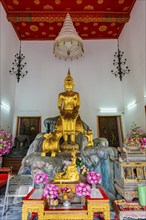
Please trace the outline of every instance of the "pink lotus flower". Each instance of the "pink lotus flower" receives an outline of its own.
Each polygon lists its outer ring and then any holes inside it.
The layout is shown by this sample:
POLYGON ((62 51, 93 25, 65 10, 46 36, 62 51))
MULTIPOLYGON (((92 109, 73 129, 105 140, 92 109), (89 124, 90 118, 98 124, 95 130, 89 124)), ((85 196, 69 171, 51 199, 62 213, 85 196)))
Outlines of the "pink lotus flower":
POLYGON ((90 195, 91 191, 91 189, 90 185, 84 183, 80 183, 76 185, 76 195, 79 196, 85 196, 90 195))
POLYGON ((49 181, 48 176, 48 174, 40 173, 39 173, 35 175, 34 180, 34 181, 36 184, 40 184, 41 183, 45 185, 46 183, 47 185, 49 181))
POLYGON ((59 190, 57 186, 53 184, 49 184, 44 188, 43 192, 43 196, 46 198, 53 199, 59 196, 58 195, 59 190))
POLYGON ((93 171, 90 171, 87 176, 87 182, 91 184, 96 184, 101 182, 101 174, 97 172, 93 171))
POLYGON ((2 129, 0 131, 0 156, 5 155, 3 154, 8 154, 12 148, 13 140, 12 135, 2 129))

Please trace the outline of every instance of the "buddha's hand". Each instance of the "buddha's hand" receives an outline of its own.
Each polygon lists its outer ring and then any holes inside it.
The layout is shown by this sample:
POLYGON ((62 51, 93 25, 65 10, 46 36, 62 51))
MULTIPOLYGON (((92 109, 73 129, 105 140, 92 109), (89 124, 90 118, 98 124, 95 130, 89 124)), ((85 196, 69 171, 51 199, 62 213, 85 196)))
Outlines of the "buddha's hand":
POLYGON ((66 115, 65 114, 64 110, 60 109, 60 115, 62 116, 66 115))

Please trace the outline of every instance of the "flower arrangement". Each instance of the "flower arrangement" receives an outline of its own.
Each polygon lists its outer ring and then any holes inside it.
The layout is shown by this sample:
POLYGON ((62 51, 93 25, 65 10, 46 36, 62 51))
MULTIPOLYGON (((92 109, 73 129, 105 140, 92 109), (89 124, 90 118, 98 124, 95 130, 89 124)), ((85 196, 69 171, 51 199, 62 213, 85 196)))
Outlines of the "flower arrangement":
POLYGON ((79 196, 85 196, 90 195, 91 191, 91 189, 90 185, 84 183, 80 183, 76 185, 76 195, 79 196))
POLYGON ((134 139, 138 139, 142 137, 143 137, 144 133, 144 131, 138 126, 134 123, 133 124, 130 129, 130 133, 128 135, 128 139, 132 139, 130 138, 134 139))
POLYGON ((89 171, 89 170, 84 164, 81 157, 78 157, 76 162, 77 168, 78 166, 79 171, 83 176, 87 176, 87 175, 89 171))
POLYGON ((62 193, 68 192, 67 193, 71 192, 71 190, 67 185, 66 187, 62 187, 61 190, 62 193))
POLYGON ((127 137, 124 142, 125 145, 129 147, 132 146, 132 147, 135 146, 141 147, 142 143, 143 145, 142 140, 142 138, 146 138, 146 133, 138 126, 134 123, 133 124, 130 129, 130 132, 129 132, 127 137))
POLYGON ((43 196, 48 199, 53 199, 57 197, 58 197, 59 190, 57 186, 53 184, 49 184, 44 188, 43 192, 43 196))
POLYGON ((48 184, 49 180, 48 178, 48 174, 41 173, 37 173, 39 174, 36 174, 34 178, 34 182, 37 184, 41 184, 45 185, 48 184))
POLYGON ((95 171, 90 171, 87 175, 87 182, 91 184, 96 184, 101 182, 101 174, 95 171))
POLYGON ((13 143, 13 139, 11 134, 2 129, 0 131, 0 156, 4 155, 9 153, 13 146, 12 145, 13 143))

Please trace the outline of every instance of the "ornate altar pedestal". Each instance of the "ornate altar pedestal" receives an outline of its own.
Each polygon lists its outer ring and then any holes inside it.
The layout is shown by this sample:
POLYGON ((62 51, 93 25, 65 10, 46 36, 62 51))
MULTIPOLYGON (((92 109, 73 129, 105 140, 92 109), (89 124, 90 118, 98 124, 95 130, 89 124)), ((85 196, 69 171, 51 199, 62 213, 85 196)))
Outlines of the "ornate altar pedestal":
POLYGON ((71 220, 92 220, 94 212, 103 212, 105 220, 110 220, 110 215, 109 200, 104 191, 99 186, 98 191, 99 189, 99 194, 98 198, 91 199, 89 195, 85 200, 85 204, 83 204, 81 199, 80 197, 76 197, 75 199, 71 201, 71 206, 69 207, 64 207, 60 202, 58 206, 50 206, 38 191, 38 189, 34 189, 23 199, 22 214, 22 220, 27 220, 28 214, 34 212, 38 213, 38 219, 41 220, 57 220, 55 219, 64 220, 66 219, 71 220))
POLYGON ((128 203, 124 200, 115 200, 114 203, 114 208, 117 215, 115 219, 116 220, 116 219, 123 220, 126 216, 126 218, 139 219, 146 219, 146 207, 144 207, 140 206, 138 202, 130 202, 128 203))
POLYGON ((127 201, 131 201, 135 198, 138 198, 137 192, 137 188, 138 184, 146 184, 146 170, 145 153, 140 153, 140 154, 137 152, 132 153, 132 152, 128 154, 128 162, 124 161, 123 162, 115 161, 115 187, 118 193, 124 197, 127 201), (136 159, 137 157, 137 161, 136 159))

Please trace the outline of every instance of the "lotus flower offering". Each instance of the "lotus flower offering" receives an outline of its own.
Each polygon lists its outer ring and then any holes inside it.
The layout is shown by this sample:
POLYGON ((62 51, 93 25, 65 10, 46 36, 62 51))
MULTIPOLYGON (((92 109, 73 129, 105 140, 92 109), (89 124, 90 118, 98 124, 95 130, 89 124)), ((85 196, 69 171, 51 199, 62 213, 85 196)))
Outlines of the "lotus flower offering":
POLYGON ((87 176, 87 179, 88 183, 92 184, 96 184, 101 182, 101 174, 97 172, 93 171, 90 171, 87 176))
POLYGON ((90 185, 84 183, 80 183, 76 185, 76 195, 79 196, 85 196, 90 195, 91 191, 91 189, 90 185))
POLYGON ((11 151, 13 143, 13 140, 12 135, 2 129, 0 129, 0 156, 7 154, 11 151))
POLYGON ((92 184, 92 187, 90 197, 93 198, 98 198, 98 195, 99 191, 96 187, 96 184, 101 182, 101 174, 97 172, 93 171, 90 171, 87 176, 87 179, 88 183, 92 184))
POLYGON ((53 199, 59 196, 58 195, 59 190, 57 186, 53 184, 49 184, 44 188, 43 195, 44 197, 48 199, 53 199))
POLYGON ((140 147, 141 150, 146 150, 146 138, 140 138, 140 141, 142 145, 140 147))
POLYGON ((40 173, 39 173, 35 175, 34 180, 35 183, 40 185, 40 184, 44 185, 48 184, 49 180, 48 178, 48 174, 40 173))

